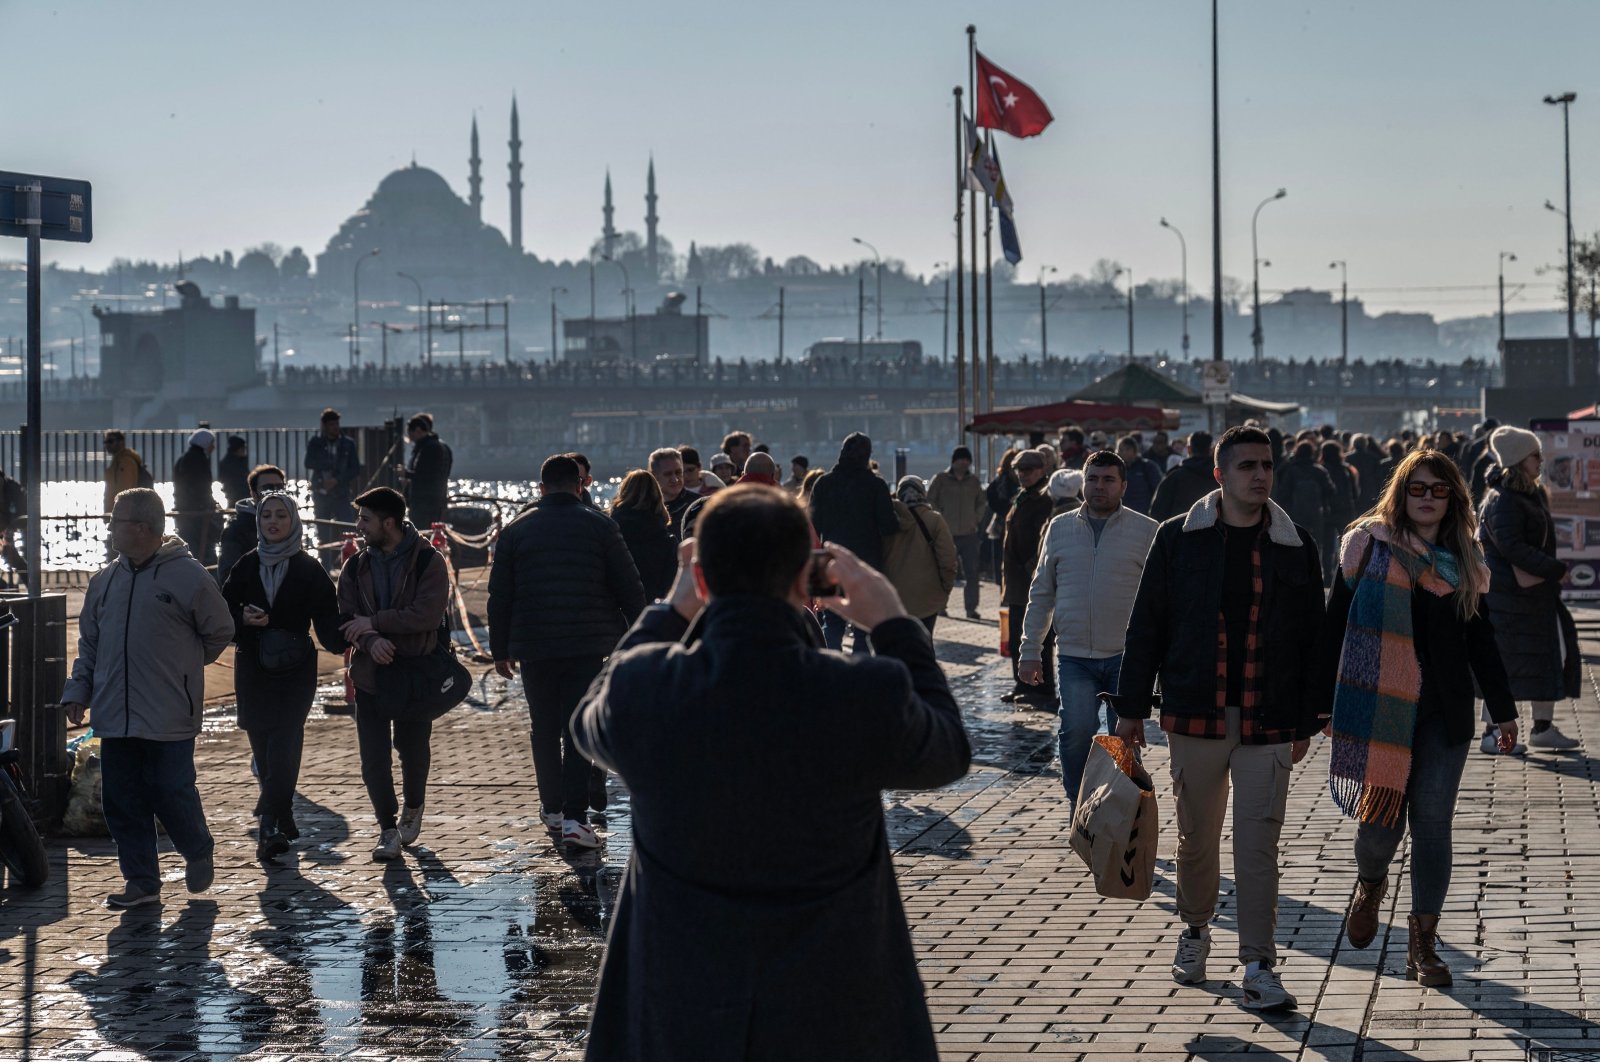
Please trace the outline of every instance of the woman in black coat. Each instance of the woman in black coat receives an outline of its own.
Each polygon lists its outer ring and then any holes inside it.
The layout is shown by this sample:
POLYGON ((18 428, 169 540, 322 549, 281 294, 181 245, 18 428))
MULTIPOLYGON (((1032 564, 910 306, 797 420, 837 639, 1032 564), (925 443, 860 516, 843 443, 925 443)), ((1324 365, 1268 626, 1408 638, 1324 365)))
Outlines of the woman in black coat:
POLYGON ((639 574, 647 601, 654 601, 665 595, 677 573, 676 544, 670 530, 671 521, 658 483, 650 471, 634 470, 625 477, 609 513, 618 526, 639 574))
POLYGON ((222 589, 236 624, 235 685, 238 702, 238 725, 248 733, 259 776, 260 795, 255 811, 259 815, 258 858, 266 859, 284 852, 299 835, 291 810, 301 761, 304 727, 317 687, 317 655, 308 630, 314 624, 318 638, 329 652, 342 652, 346 645, 339 626, 335 586, 318 561, 303 549, 304 533, 295 499, 280 492, 263 497, 257 511, 258 548, 242 556, 229 573, 222 589))
MULTIPOLYGON (((1508 426, 1496 429, 1490 441, 1498 465, 1486 475, 1486 490, 1480 509, 1480 536, 1492 578, 1486 602, 1515 698, 1531 702, 1532 729, 1527 743, 1534 748, 1569 749, 1579 744, 1553 726, 1554 701, 1578 696, 1580 675, 1575 626, 1560 599, 1560 584, 1568 566, 1556 558, 1556 539, 1546 491, 1539 479, 1542 463, 1538 437, 1531 432, 1508 426)), ((1480 747, 1487 753, 1496 751, 1488 731, 1480 747)))

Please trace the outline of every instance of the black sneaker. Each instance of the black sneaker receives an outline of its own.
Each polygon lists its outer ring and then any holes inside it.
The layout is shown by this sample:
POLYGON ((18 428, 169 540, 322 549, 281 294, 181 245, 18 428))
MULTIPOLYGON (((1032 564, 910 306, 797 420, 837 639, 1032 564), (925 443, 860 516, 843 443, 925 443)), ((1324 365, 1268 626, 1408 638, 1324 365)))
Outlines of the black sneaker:
POLYGON ((202 893, 211 887, 214 880, 214 858, 209 852, 204 858, 187 861, 185 880, 187 890, 192 894, 202 893))
POLYGON ((147 892, 130 883, 126 883, 122 892, 108 895, 104 902, 106 907, 112 910, 128 910, 136 907, 161 903, 159 887, 154 891, 147 892))
POLYGON ((300 832, 295 821, 292 817, 288 817, 279 821, 279 830, 286 839, 290 841, 298 840, 300 836, 300 832))

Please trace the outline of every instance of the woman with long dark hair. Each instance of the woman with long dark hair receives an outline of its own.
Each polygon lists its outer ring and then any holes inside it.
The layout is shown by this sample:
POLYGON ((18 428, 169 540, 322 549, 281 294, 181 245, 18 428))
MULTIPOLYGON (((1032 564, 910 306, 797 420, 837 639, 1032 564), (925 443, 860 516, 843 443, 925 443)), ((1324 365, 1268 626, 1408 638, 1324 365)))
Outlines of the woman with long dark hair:
POLYGON ((296 501, 285 492, 266 493, 256 510, 258 548, 243 555, 230 570, 222 589, 235 623, 235 680, 239 727, 247 732, 259 775, 257 858, 266 859, 286 851, 299 834, 291 811, 301 762, 304 728, 317 686, 317 655, 308 630, 314 625, 318 639, 329 652, 342 652, 347 647, 338 622, 338 605, 334 584, 319 562, 304 550, 304 530, 296 501))
POLYGON ((1452 459, 1435 450, 1417 450, 1401 461, 1374 509, 1352 525, 1342 542, 1339 567, 1322 636, 1321 661, 1324 692, 1331 690, 1330 790, 1339 809, 1359 822, 1354 846, 1358 878, 1347 915, 1346 937, 1355 948, 1366 948, 1375 937, 1390 866, 1409 819, 1411 894, 1406 976, 1430 987, 1451 984, 1450 970, 1436 952, 1436 936, 1452 869, 1452 820, 1462 774, 1474 731, 1474 678, 1496 725, 1499 747, 1510 749, 1516 738, 1515 705, 1483 599, 1490 580, 1476 537, 1477 528, 1467 484, 1452 459))
POLYGON ((611 505, 609 515, 618 526, 639 574, 648 601, 657 600, 666 594, 676 574, 676 543, 670 530, 671 520, 658 482, 649 471, 636 469, 626 475, 611 505))

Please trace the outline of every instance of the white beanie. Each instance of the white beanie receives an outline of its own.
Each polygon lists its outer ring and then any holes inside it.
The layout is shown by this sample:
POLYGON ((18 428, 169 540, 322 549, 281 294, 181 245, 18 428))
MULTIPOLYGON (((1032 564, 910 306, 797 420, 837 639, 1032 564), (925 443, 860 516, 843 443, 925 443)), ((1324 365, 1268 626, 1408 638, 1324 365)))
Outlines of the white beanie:
POLYGON ((192 434, 189 440, 189 446, 197 446, 203 449, 211 448, 215 441, 215 436, 211 431, 204 429, 199 429, 192 434))
POLYGON ((1081 493, 1084 477, 1081 471, 1073 469, 1060 469, 1052 474, 1048 483, 1048 492, 1051 497, 1059 500, 1078 497, 1081 493))
POLYGON ((1518 464, 1529 456, 1541 450, 1540 440, 1533 432, 1512 426, 1502 426, 1494 431, 1490 439, 1490 446, 1499 464, 1504 468, 1509 468, 1518 464))

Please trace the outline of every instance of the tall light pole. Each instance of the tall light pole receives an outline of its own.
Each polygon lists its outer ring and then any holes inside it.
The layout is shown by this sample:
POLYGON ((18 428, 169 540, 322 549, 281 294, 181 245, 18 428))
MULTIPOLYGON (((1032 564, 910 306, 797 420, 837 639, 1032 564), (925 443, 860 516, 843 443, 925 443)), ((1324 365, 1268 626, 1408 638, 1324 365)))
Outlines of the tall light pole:
POLYGON ((1499 333, 1498 352, 1500 356, 1502 376, 1504 372, 1504 362, 1506 335, 1505 262, 1510 261, 1517 261, 1517 256, 1513 252, 1500 251, 1499 256, 1499 333))
POLYGON ((425 331, 423 326, 422 317, 424 311, 422 287, 419 281, 409 274, 397 271, 396 276, 409 281, 415 286, 417 294, 417 329, 419 340, 419 365, 426 361, 425 342, 425 331))
POLYGON ((351 361, 353 366, 358 366, 360 362, 359 326, 360 294, 359 281, 361 265, 368 259, 376 256, 380 253, 378 247, 357 258, 353 271, 354 279, 354 328, 352 334, 351 361))
POLYGON ((1047 273, 1053 273, 1058 272, 1057 267, 1047 265, 1040 268, 1039 281, 1041 344, 1041 361, 1048 358, 1046 289, 1045 278, 1047 273))
POLYGON ((883 327, 882 285, 883 267, 882 260, 876 248, 869 242, 857 237, 851 237, 854 243, 867 247, 874 255, 876 279, 875 286, 876 318, 875 341, 882 341, 883 335, 882 331, 883 327))
POLYGON ((619 260, 609 255, 602 255, 603 259, 616 265, 623 272, 625 287, 623 291, 625 299, 625 312, 629 323, 630 341, 629 356, 631 360, 637 358, 634 320, 632 298, 633 292, 629 272, 624 264, 619 260))
POLYGON ((1252 256, 1255 264, 1253 272, 1253 322, 1252 337, 1254 361, 1259 364, 1264 359, 1264 337, 1261 319, 1259 272, 1261 260, 1259 255, 1257 225, 1260 212, 1267 204, 1286 197, 1286 188, 1279 188, 1274 194, 1261 202, 1255 209, 1252 218, 1252 256))
POLYGON ((1330 264, 1329 269, 1338 268, 1341 272, 1341 331, 1340 360, 1341 372, 1347 363, 1348 349, 1348 301, 1347 278, 1347 264, 1345 260, 1336 260, 1330 264))
POLYGON ((1220 172, 1219 52, 1218 39, 1218 0, 1212 0, 1211 22, 1212 64, 1212 208, 1213 234, 1212 273, 1213 361, 1224 361, 1224 328, 1220 172))
POLYGON ((1576 100, 1576 93, 1569 91, 1558 96, 1552 95, 1544 97, 1544 103, 1551 105, 1561 105, 1563 113, 1564 164, 1565 184, 1566 258, 1567 352, 1567 383, 1569 387, 1576 386, 1575 280, 1574 271, 1572 210, 1571 191, 1570 138, 1570 104, 1576 100))
POLYGON ((1129 285, 1127 303, 1128 356, 1130 364, 1134 356, 1134 280, 1131 267, 1118 267, 1112 278, 1126 273, 1129 285))
POLYGON ((942 364, 948 364, 949 344, 950 302, 950 263, 942 261, 934 264, 934 270, 944 270, 943 329, 943 351, 942 364))
POLYGON ((1187 282, 1187 256, 1186 241, 1181 231, 1164 217, 1160 218, 1160 225, 1175 234, 1180 242, 1181 259, 1182 311, 1182 349, 1184 360, 1188 361, 1190 350, 1189 319, 1189 294, 1187 282))
POLYGON ((552 287, 550 297, 550 333, 551 337, 550 360, 553 364, 557 359, 558 348, 557 343, 557 311, 556 298, 557 294, 565 294, 569 291, 564 287, 552 287))

